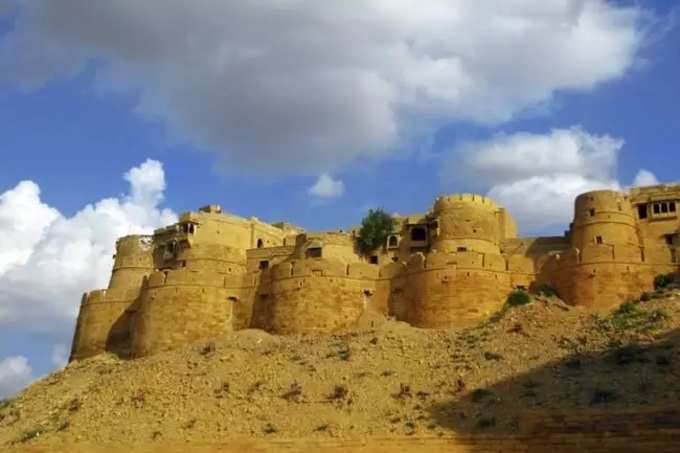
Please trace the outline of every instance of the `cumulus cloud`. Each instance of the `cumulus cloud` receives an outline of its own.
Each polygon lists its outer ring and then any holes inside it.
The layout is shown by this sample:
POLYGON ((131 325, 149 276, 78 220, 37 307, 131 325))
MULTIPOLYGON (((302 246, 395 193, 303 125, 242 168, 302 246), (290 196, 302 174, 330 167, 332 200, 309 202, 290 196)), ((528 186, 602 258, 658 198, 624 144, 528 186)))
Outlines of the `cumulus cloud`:
POLYGON ((165 179, 162 165, 156 161, 149 160, 125 174, 130 186, 129 194, 121 197, 104 199, 84 207, 72 217, 66 217, 40 200, 38 186, 32 182, 22 182, 0 196, 0 237, 8 244, 16 244, 14 252, 0 254, 0 328, 12 326, 34 331, 55 332, 70 338, 72 325, 77 313, 82 293, 88 290, 105 287, 111 270, 116 238, 124 235, 151 233, 155 228, 176 221, 173 211, 159 208, 165 186, 165 179), (29 228, 21 227, 29 222, 25 219, 34 219, 35 225, 29 228))
POLYGON ((136 112, 164 122, 179 136, 220 153, 224 160, 242 166, 294 171, 327 171, 359 156, 378 156, 448 121, 467 120, 484 123, 501 123, 522 110, 545 104, 557 90, 590 89, 599 83, 622 75, 633 63, 644 36, 644 10, 602 0, 489 0, 481 2, 462 0, 356 0, 334 3, 303 0, 243 2, 204 0, 124 0, 94 3, 86 0, 37 0, 21 3, 14 26, 0 40, 0 79, 32 90, 55 78, 73 77, 95 60, 97 88, 137 93, 139 97, 136 112))
POLYGON ((328 199, 329 198, 337 198, 343 196, 345 188, 342 180, 335 180, 329 175, 324 173, 320 175, 314 185, 309 188, 308 193, 312 197, 328 199))
POLYGON ((32 369, 27 359, 22 356, 11 356, 0 361, 0 399, 9 397, 13 395, 18 391, 22 389, 33 381, 32 369))
POLYGON ((62 368, 66 366, 68 362, 69 354, 69 350, 66 345, 62 344, 57 344, 53 346, 51 353, 50 358, 52 365, 58 368, 62 368))
POLYGON ((655 175, 651 172, 645 169, 640 169, 636 175, 633 182, 632 186, 636 187, 643 186, 650 186, 659 184, 659 181, 655 175))
POLYGON ((34 183, 30 181, 22 181, 15 188, 0 195, 0 250, 0 277, 14 267, 23 265, 27 262, 36 244, 45 236, 47 229, 59 216, 59 212, 40 201, 40 188, 34 183))
POLYGON ((498 135, 488 140, 466 143, 450 155, 444 177, 449 178, 463 177, 476 182, 488 190, 488 195, 507 207, 516 219, 523 232, 534 232, 557 226, 566 229, 573 215, 573 202, 576 196, 587 191, 601 189, 620 190, 622 186, 616 178, 618 155, 624 144, 623 140, 606 135, 591 134, 578 127, 567 129, 556 129, 546 134, 517 133, 510 135, 498 135))

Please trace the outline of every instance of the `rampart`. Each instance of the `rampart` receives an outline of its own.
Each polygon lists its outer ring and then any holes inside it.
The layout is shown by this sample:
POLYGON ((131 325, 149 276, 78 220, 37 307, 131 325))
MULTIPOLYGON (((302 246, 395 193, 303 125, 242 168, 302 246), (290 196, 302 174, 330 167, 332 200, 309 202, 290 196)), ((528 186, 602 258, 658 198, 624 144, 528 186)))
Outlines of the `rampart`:
POLYGON ((655 276, 676 271, 678 267, 674 262, 671 251, 667 248, 659 247, 647 249, 640 246, 592 244, 586 246, 581 250, 573 248, 563 253, 552 256, 546 261, 541 270, 543 280, 551 283, 563 299, 574 305, 580 305, 599 310, 605 310, 616 306, 647 291, 652 291, 655 276))
POLYGON ((83 295, 71 350, 71 360, 92 356, 105 351, 111 351, 123 356, 129 355, 130 349, 132 316, 130 310, 132 306, 138 298, 144 281, 153 270, 154 263, 151 236, 127 236, 117 241, 112 273, 108 289, 90 292, 83 295))
POLYGON ((262 275, 256 298, 253 317, 253 327, 259 328, 275 333, 283 334, 300 332, 329 331, 351 326, 357 321, 367 308, 372 308, 372 298, 375 292, 375 281, 378 275, 378 267, 360 262, 347 264, 338 259, 321 259, 294 260, 278 264, 262 275))
POLYGON ((389 285, 390 296, 388 298, 389 312, 399 319, 419 327, 438 328, 469 325, 484 319, 500 309, 504 303, 508 293, 515 287, 528 285, 534 277, 533 261, 522 257, 507 257, 502 255, 466 251, 466 252, 447 253, 433 252, 427 255, 415 253, 405 266, 389 265, 381 269, 381 276, 392 281, 389 285))
POLYGON ((278 334, 325 332, 352 327, 367 312, 383 313, 422 328, 462 327, 483 321, 503 306, 510 291, 517 288, 530 289, 540 284, 551 284, 565 302, 595 310, 610 309, 652 288, 656 275, 678 271, 680 186, 657 186, 624 193, 609 190, 584 193, 574 201, 574 221, 563 237, 517 238, 515 224, 509 212, 487 197, 471 194, 455 194, 438 198, 426 215, 399 216, 383 247, 370 256, 361 256, 354 245, 359 230, 306 233, 287 223, 269 225, 253 217, 246 219, 224 213, 215 204, 181 216, 178 223, 156 231, 153 236, 131 236, 119 239, 109 288, 84 294, 74 337, 71 359, 79 359, 107 351, 138 357, 245 328, 259 328, 278 334))

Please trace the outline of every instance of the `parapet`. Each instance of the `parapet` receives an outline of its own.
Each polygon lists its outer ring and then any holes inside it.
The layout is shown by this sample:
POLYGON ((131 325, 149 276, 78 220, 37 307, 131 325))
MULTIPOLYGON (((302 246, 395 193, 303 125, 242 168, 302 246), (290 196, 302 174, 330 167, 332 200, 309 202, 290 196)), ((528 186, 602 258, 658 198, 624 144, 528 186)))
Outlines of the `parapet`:
POLYGON ((378 279, 380 271, 377 265, 358 262, 354 263, 345 263, 336 259, 329 259, 321 258, 319 259, 307 259, 291 260, 274 265, 269 272, 272 280, 302 277, 326 277, 360 279, 378 279))
POLYGON ((496 211, 501 208, 492 199, 478 194, 464 193, 459 194, 452 194, 438 197, 435 201, 432 210, 435 212, 442 211, 461 203, 478 205, 482 209, 496 211))

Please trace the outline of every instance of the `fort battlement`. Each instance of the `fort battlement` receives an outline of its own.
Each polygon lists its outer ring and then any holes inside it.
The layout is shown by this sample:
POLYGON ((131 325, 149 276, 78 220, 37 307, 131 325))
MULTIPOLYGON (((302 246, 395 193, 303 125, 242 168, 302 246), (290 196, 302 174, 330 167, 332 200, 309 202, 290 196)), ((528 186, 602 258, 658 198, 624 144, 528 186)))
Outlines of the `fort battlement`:
POLYGON ((153 236, 130 236, 119 239, 109 288, 84 294, 72 347, 72 360, 110 351, 121 355, 142 356, 239 329, 257 328, 280 334, 337 330, 351 327, 368 311, 378 312, 426 329, 477 324, 501 309, 512 289, 551 284, 565 302, 596 310, 609 309, 652 288, 655 275, 677 271, 680 246, 680 184, 633 189, 628 193, 606 190, 585 193, 575 198, 573 222, 564 236, 521 238, 510 213, 487 197, 474 194, 456 194, 439 197, 425 215, 399 216, 384 245, 369 256, 359 255, 355 243, 359 228, 326 232, 308 232, 287 223, 268 224, 256 218, 241 218, 224 212, 215 204, 181 216, 176 224, 157 230, 153 236))
POLYGON ((499 208, 495 201, 487 197, 481 195, 469 193, 462 193, 458 194, 452 194, 438 197, 435 201, 433 208, 434 212, 446 209, 447 207, 454 206, 462 202, 469 204, 473 204, 477 205, 482 209, 486 209, 494 211, 498 210, 499 208))

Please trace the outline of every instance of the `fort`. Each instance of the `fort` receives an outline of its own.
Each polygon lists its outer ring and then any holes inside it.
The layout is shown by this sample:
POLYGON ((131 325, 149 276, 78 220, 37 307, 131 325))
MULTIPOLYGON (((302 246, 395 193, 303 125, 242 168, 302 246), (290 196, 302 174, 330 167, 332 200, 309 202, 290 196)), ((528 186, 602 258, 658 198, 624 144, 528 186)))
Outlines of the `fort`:
POLYGON ((152 236, 128 236, 118 240, 109 287, 84 294, 72 343, 71 360, 89 357, 107 351, 126 357, 141 357, 203 339, 216 337, 227 331, 255 328, 278 334, 331 331, 352 326, 367 313, 381 313, 421 328, 441 328, 470 325, 484 320, 499 310, 513 288, 530 289, 544 284, 552 286, 565 302, 593 310, 608 310, 651 289, 656 275, 678 271, 680 184, 629 189, 626 193, 608 190, 588 192, 576 197, 573 222, 562 237, 518 237, 516 224, 507 210, 486 197, 469 193, 438 197, 427 214, 398 216, 394 230, 374 256, 361 256, 354 245, 358 230, 311 233, 288 223, 267 224, 255 218, 245 219, 224 213, 214 204, 180 216, 178 223, 155 231, 152 236))

